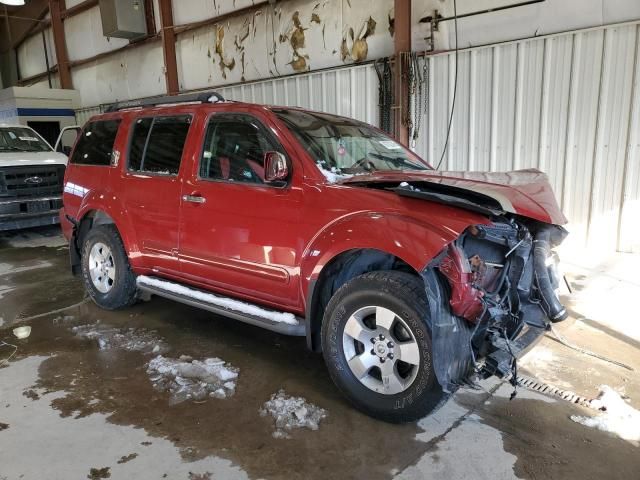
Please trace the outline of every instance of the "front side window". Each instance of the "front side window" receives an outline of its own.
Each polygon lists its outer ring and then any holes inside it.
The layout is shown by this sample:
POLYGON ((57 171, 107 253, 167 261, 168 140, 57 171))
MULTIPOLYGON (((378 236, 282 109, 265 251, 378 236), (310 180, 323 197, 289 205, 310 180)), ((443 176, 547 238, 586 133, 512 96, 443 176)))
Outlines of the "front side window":
POLYGON ((111 165, 113 147, 120 122, 120 118, 115 120, 108 120, 91 122, 86 125, 81 134, 70 162, 76 164, 108 166, 111 165))
POLYGON ((274 109, 274 112, 285 124, 311 156, 321 170, 341 174, 364 174, 380 170, 427 170, 432 168, 410 151, 394 140, 375 129, 361 122, 328 114, 285 109, 274 109))
POLYGON ((144 118, 137 119, 134 125, 129 152, 129 161, 128 168, 132 171, 142 172, 165 175, 178 175, 184 146, 191 122, 191 115, 178 115, 180 116, 144 118))
POLYGON ((265 154, 270 151, 276 151, 284 153, 277 143, 257 119, 247 115, 235 114, 221 114, 213 116, 208 125, 200 166, 199 176, 204 179, 260 184, 265 183, 264 168, 264 162, 265 154))
POLYGON ((24 127, 0 127, 0 153, 5 152, 40 152, 51 151, 51 149, 34 130, 24 127))

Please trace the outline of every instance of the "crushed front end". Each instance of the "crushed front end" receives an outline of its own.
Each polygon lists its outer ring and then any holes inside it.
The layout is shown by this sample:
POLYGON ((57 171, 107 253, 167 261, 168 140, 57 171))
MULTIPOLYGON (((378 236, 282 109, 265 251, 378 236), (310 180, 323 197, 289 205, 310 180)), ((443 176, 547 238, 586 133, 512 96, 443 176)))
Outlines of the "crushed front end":
POLYGON ((547 328, 550 322, 561 321, 567 317, 567 312, 560 302, 556 293, 559 285, 557 270, 557 257, 552 249, 563 241, 567 233, 562 227, 522 218, 501 216, 489 224, 471 226, 455 241, 445 247, 423 272, 431 312, 432 341, 435 373, 445 391, 452 392, 459 386, 469 382, 474 375, 508 377, 517 375, 517 358, 524 353, 547 328))

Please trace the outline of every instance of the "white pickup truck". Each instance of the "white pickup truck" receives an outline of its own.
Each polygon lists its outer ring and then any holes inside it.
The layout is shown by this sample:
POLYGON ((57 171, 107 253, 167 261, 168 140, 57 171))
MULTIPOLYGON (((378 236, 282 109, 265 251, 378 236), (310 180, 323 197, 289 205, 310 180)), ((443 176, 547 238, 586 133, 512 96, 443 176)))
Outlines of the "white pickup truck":
POLYGON ((54 224, 59 222, 58 214, 62 204, 61 199, 64 174, 68 158, 64 153, 58 153, 34 130, 26 126, 0 124, 0 231, 54 224))

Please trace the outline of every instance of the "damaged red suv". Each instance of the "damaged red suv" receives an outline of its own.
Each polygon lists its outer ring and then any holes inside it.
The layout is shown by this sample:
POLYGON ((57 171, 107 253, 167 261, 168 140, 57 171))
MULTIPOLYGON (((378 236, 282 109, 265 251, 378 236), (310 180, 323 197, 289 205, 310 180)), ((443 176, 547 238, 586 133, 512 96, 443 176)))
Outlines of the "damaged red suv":
POLYGON ((152 293, 284 334, 305 336, 310 349, 322 352, 334 383, 355 406, 370 415, 391 422, 411 421, 426 415, 449 393, 479 375, 511 376, 517 359, 552 322, 568 316, 555 293, 559 283, 552 249, 565 238, 565 220, 545 175, 532 169, 506 173, 440 172, 375 127, 347 118, 300 109, 227 102, 215 93, 122 103, 91 119, 80 134, 66 171, 61 222, 69 242, 72 270, 83 276, 89 296, 105 309, 123 308, 152 293))

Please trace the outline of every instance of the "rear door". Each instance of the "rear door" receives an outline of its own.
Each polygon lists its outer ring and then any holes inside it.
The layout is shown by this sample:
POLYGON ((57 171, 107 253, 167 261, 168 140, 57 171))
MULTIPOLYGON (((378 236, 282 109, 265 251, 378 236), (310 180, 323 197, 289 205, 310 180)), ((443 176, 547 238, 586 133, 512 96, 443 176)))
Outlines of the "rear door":
POLYGON ((125 197, 124 202, 135 233, 140 251, 144 258, 144 263, 157 271, 172 274, 178 273, 179 212, 181 185, 179 176, 185 154, 185 146, 191 133, 192 113, 180 113, 173 115, 150 116, 140 115, 132 119, 128 150, 122 175, 121 194, 125 197))
POLYGON ((267 124, 268 118, 246 113, 219 113, 211 116, 207 123, 201 151, 190 176, 185 180, 181 213, 180 260, 183 275, 192 281, 223 292, 276 306, 294 307, 300 304, 300 293, 297 287, 298 266, 304 245, 298 228, 302 195, 302 171, 295 165, 290 166, 290 178, 278 186, 264 181, 264 154, 270 150, 287 154, 267 124))

